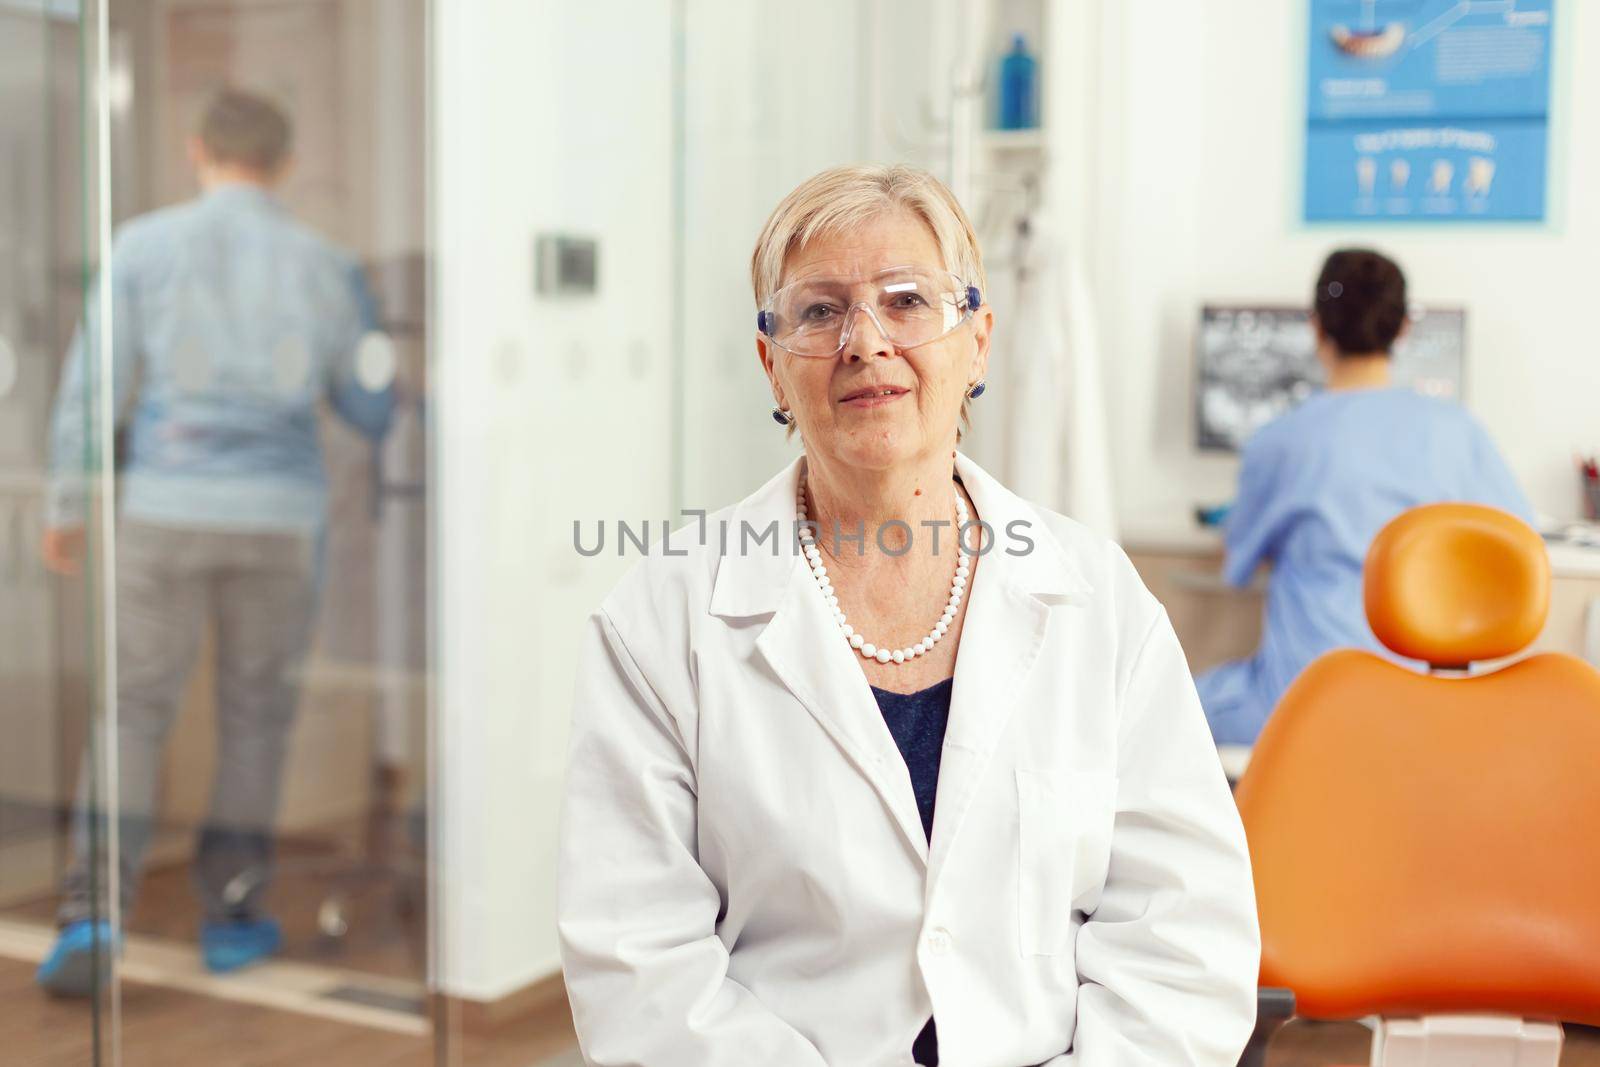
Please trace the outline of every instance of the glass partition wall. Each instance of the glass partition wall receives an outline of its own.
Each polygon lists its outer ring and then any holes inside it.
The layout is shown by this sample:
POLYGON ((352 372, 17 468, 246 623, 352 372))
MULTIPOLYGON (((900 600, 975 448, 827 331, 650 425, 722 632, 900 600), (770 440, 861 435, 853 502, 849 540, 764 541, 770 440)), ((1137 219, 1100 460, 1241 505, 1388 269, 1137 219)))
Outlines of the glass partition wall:
MULTIPOLYGON (((76 4, 8 0, 0 5, 0 363, 0 993, 8 1005, 29 998, 34 966, 51 939, 51 927, 33 920, 36 902, 54 893, 66 848, 67 821, 80 780, 88 805, 100 803, 100 773, 80 775, 80 766, 98 770, 106 756, 100 732, 104 560, 99 530, 86 534, 75 572, 53 577, 42 562, 49 465, 47 441, 53 407, 89 418, 92 398, 84 388, 57 395, 60 362, 80 321, 98 254, 91 179, 94 151, 87 111, 94 44, 76 4)), ((97 986, 67 1010, 41 1010, 36 1025, 71 1062, 93 1061, 110 1044, 113 1014, 108 990, 97 986)), ((67 470, 87 475, 91 458, 82 452, 61 459, 67 470)), ((87 868, 86 878, 104 880, 103 863, 87 868)), ((100 855, 106 845, 97 832, 91 848, 100 855)))
POLYGON ((379 1049, 385 1063, 434 1062, 429 967, 427 330, 425 172, 427 3, 416 0, 0 0, 0 536, 0 985, 8 1055, 46 1064, 232 1062, 246 1042, 261 1061, 341 1062, 340 1047, 379 1049))

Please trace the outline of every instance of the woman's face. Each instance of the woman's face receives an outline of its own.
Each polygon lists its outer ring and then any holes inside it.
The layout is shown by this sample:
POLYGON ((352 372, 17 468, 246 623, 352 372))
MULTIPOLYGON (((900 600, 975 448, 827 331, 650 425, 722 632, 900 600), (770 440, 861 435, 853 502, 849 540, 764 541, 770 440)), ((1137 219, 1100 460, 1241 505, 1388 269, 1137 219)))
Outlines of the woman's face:
MULTIPOLYGON (((802 357, 783 350, 758 333, 757 349, 778 406, 792 411, 808 453, 823 455, 855 468, 882 469, 953 446, 966 387, 984 376, 993 316, 985 304, 969 321, 941 339, 912 349, 896 349, 865 313, 854 312, 846 347, 832 357, 802 357)), ((913 213, 896 211, 879 216, 848 234, 818 240, 789 254, 779 286, 816 276, 844 276, 865 279, 890 267, 911 266, 945 269, 931 229, 913 213)))

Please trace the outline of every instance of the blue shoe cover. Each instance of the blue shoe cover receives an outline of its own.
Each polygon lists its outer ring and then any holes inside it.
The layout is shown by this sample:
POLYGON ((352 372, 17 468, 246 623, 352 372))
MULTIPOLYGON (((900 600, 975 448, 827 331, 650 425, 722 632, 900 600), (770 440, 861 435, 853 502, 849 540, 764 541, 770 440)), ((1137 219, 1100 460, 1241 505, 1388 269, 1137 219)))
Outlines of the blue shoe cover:
POLYGON ((272 918, 204 924, 201 931, 202 958, 208 970, 219 974, 233 972, 272 956, 281 946, 281 928, 272 918))
POLYGON ((102 985, 109 983, 112 952, 120 950, 120 941, 114 938, 108 921, 87 919, 73 922, 62 928, 51 952, 38 968, 35 978, 37 984, 50 993, 57 996, 88 997, 96 980, 95 942, 99 944, 98 979, 102 985))

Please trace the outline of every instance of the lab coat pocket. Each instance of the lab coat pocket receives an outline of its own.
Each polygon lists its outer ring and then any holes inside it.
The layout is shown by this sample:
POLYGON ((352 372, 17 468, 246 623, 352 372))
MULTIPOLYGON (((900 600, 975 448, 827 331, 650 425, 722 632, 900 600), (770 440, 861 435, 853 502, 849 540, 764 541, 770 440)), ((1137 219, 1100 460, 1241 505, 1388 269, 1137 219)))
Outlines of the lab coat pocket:
POLYGON ((1117 779, 1109 772, 1075 770, 1040 771, 1017 769, 1019 825, 1019 944, 1023 955, 1056 955, 1070 950, 1073 911, 1091 912, 1099 899, 1109 865, 1117 779))

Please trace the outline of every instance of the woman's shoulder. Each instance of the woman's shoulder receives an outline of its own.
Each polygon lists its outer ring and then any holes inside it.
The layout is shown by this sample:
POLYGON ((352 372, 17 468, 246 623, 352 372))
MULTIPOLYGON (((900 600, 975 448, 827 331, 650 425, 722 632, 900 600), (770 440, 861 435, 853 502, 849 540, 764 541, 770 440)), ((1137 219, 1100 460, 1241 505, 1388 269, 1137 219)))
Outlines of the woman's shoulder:
POLYGON ((727 545, 730 527, 737 537, 736 504, 712 513, 694 513, 690 520, 672 529, 667 522, 637 524, 615 523, 601 535, 600 545, 604 553, 635 557, 603 600, 601 607, 610 616, 634 616, 709 604, 722 545, 727 545))
MULTIPOLYGON (((1070 516, 1018 497, 1020 511, 1034 529, 1032 540, 1044 543, 1043 552, 1058 554, 1058 565, 1065 574, 1075 577, 1081 585, 1079 594, 1089 605, 1111 613, 1132 629, 1141 630, 1162 607, 1149 591, 1127 553, 1118 541, 1070 516)), ((1007 531, 998 531, 1003 539, 1007 531)), ((1041 551, 1037 546, 1029 551, 1041 551)))
POLYGON ((791 463, 743 500, 715 511, 684 511, 688 519, 667 531, 665 522, 654 526, 648 539, 633 531, 611 549, 638 555, 601 605, 625 640, 634 637, 647 644, 668 637, 690 641, 711 615, 750 615, 770 606, 772 591, 781 588, 798 555, 794 499, 798 465, 791 463))
POLYGON ((1446 435, 1446 439, 1474 436, 1482 432, 1479 423, 1466 407, 1455 398, 1430 394, 1410 385, 1401 384, 1379 389, 1356 392, 1347 395, 1346 400, 1353 414, 1354 432, 1367 433, 1374 425, 1390 428, 1412 436, 1417 434, 1446 435))
POLYGON ((722 561, 731 556, 769 556, 775 559, 786 552, 793 555, 795 462, 776 472, 765 484, 739 501, 714 511, 684 509, 688 520, 670 528, 666 520, 625 530, 622 523, 601 534, 603 552, 637 556, 602 604, 606 611, 634 609, 650 604, 669 604, 708 609, 722 561), (607 531, 616 535, 609 543, 603 539, 607 531))
POLYGON ((1365 433, 1360 427, 1374 421, 1389 422, 1413 418, 1419 402, 1438 403, 1408 389, 1337 390, 1319 389, 1291 408, 1268 421, 1249 437, 1242 450, 1241 461, 1245 466, 1260 470, 1282 459, 1316 454, 1327 447, 1329 439, 1352 433, 1365 433))
POLYGON ((1122 547, 1111 537, 1074 518, 1019 495, 968 457, 960 459, 961 472, 977 506, 978 518, 990 526, 995 545, 988 555, 1000 555, 1009 560, 1018 580, 1035 586, 1074 591, 1069 595, 1088 602, 1144 607, 1143 599, 1149 596, 1122 547))

